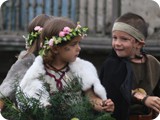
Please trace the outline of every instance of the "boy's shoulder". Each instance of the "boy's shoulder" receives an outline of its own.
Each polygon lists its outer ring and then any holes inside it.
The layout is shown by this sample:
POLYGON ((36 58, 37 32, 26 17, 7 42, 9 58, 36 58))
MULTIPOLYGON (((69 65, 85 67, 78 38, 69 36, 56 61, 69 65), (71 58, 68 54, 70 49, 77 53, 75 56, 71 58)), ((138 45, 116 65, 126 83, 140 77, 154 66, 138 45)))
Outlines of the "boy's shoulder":
POLYGON ((148 61, 154 63, 158 63, 160 66, 160 63, 158 59, 152 55, 148 54, 146 56, 148 61))

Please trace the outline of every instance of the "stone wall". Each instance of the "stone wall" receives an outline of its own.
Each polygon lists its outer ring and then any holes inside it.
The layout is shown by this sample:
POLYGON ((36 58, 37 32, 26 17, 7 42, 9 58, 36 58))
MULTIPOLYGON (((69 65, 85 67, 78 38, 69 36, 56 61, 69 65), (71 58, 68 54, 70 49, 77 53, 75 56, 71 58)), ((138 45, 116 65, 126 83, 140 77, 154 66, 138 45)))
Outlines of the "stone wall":
POLYGON ((142 16, 146 21, 147 22, 148 22, 150 27, 149 32, 151 35, 156 29, 160 29, 160 9, 157 3, 151 0, 122 0, 122 6, 121 13, 123 14, 127 12, 131 12, 136 13, 142 16))
MULTIPOLYGON (((160 9, 157 3, 151 0, 121 0, 121 14, 127 13, 128 12, 132 12, 141 15, 146 21, 149 25, 149 33, 150 35, 154 33, 155 31, 160 29, 160 9)), ((117 9, 116 8, 112 8, 113 2, 113 0, 107 0, 106 4, 107 8, 106 20, 106 26, 105 26, 108 31, 112 30, 111 29, 111 27, 113 20, 113 13, 112 15, 113 9, 117 9)), ((87 6, 88 12, 89 28, 94 29, 93 25, 94 23, 94 9, 95 11, 94 4, 95 4, 94 1, 96 0, 88 0, 88 4, 87 6)), ((100 28, 104 26, 103 22, 102 21, 104 16, 102 15, 103 13, 103 4, 104 0, 97 0, 98 10, 98 27, 100 28)), ((85 6, 86 0, 81 0, 81 4, 80 13, 81 14, 80 21, 85 21, 85 6)))

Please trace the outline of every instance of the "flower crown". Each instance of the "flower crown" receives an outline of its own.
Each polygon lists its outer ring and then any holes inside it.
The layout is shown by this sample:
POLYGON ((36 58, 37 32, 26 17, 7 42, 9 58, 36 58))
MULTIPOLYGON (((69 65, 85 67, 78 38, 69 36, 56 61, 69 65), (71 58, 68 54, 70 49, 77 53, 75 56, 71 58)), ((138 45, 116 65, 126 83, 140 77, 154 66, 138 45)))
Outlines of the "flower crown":
POLYGON ((26 48, 28 48, 32 46, 34 42, 39 36, 43 28, 39 26, 37 26, 34 28, 34 32, 29 33, 26 38, 24 35, 23 38, 25 39, 26 43, 26 48))
POLYGON ((40 49, 39 53, 41 56, 45 55, 46 51, 48 51, 51 47, 59 44, 63 42, 64 41, 69 41, 75 37, 77 36, 81 36, 83 39, 83 37, 88 35, 86 33, 88 29, 87 27, 81 27, 81 26, 78 21, 77 26, 77 27, 73 29, 70 28, 66 26, 67 27, 64 27, 62 31, 60 31, 58 36, 52 36, 52 37, 51 39, 45 38, 44 44, 41 46, 41 51, 40 49))

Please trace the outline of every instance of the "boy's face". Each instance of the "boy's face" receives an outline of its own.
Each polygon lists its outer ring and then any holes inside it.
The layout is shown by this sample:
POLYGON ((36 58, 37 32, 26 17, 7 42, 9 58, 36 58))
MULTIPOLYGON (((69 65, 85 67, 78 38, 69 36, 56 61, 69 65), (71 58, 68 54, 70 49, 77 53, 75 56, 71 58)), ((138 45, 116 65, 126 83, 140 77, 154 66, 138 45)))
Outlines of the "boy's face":
POLYGON ((133 37, 127 33, 125 32, 120 31, 116 30, 118 31, 113 31, 112 34, 112 46, 116 53, 119 57, 131 57, 131 58, 135 56, 136 54, 140 53, 140 50, 142 46, 140 46, 138 41, 133 37))
POLYGON ((79 54, 81 50, 79 43, 80 43, 81 39, 81 37, 79 36, 77 37, 76 37, 67 44, 63 46, 59 47, 58 47, 57 51, 58 49, 58 57, 60 61, 65 62, 71 62, 75 61, 79 54))

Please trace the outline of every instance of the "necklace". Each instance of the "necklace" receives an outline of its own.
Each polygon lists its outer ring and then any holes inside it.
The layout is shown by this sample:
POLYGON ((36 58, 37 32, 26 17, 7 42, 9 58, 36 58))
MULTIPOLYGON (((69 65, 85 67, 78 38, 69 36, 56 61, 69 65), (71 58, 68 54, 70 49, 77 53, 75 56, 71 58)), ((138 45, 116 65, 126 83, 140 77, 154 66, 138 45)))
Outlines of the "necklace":
POLYGON ((63 67, 60 69, 58 69, 51 65, 47 64, 45 64, 45 67, 51 70, 54 70, 56 72, 62 71, 64 68, 68 67, 68 64, 63 67))
MULTIPOLYGON (((67 64, 66 68, 67 67, 65 71, 60 70, 56 71, 55 72, 59 74, 60 77, 59 78, 55 78, 57 77, 53 74, 47 71, 47 69, 45 69, 46 71, 46 75, 49 75, 52 79, 53 77, 56 82, 56 86, 58 90, 62 90, 62 80, 65 74, 65 73, 69 71, 69 68, 67 64)), ((49 69, 47 65, 46 68, 48 68, 49 69)))

